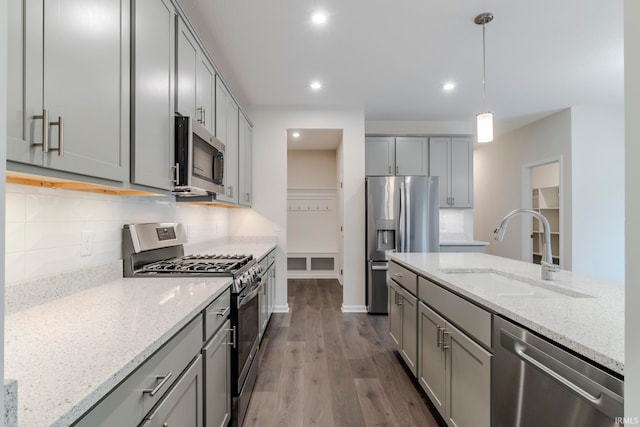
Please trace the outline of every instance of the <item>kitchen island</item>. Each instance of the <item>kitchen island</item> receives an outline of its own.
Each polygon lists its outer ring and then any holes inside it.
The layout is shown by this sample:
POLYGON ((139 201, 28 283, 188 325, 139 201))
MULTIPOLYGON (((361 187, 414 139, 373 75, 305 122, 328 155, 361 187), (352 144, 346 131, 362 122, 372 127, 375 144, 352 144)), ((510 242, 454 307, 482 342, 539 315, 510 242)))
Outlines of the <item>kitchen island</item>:
POLYGON ((493 313, 514 321, 547 338, 620 375, 624 376, 624 284, 577 274, 569 271, 558 271, 553 281, 541 281, 540 276, 540 266, 515 260, 479 253, 388 253, 390 259, 493 313))

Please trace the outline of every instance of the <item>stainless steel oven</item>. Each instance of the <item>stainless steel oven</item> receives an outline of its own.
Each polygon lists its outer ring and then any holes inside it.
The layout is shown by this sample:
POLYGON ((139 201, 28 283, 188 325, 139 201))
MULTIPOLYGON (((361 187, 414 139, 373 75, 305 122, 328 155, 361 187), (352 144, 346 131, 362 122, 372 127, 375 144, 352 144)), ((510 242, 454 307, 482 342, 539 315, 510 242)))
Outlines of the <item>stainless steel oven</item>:
POLYGON ((232 277, 230 317, 232 330, 235 335, 231 352, 231 367, 232 419, 235 426, 241 427, 255 382, 258 365, 255 360, 259 342, 259 295, 264 288, 260 278, 264 268, 250 255, 216 255, 210 254, 184 255, 184 245, 187 241, 185 226, 179 223, 145 223, 143 224, 128 224, 123 227, 123 261, 125 277, 147 277, 222 276, 232 277))
POLYGON ((223 183, 225 146, 209 130, 192 118, 178 115, 175 119, 175 179, 174 194, 182 196, 201 196, 211 194, 224 193, 223 183))

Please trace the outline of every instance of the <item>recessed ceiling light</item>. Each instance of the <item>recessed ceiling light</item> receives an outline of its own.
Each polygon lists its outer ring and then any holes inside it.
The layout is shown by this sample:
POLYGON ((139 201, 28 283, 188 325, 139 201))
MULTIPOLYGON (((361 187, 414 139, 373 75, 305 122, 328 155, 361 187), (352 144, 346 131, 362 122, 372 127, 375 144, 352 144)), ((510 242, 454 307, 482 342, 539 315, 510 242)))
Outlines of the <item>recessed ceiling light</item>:
POLYGON ((321 89, 322 87, 322 83, 318 81, 312 81, 310 85, 310 88, 315 91, 317 91, 321 89))
POLYGON ((446 91, 452 91, 455 87, 456 86, 455 83, 451 82, 447 82, 443 84, 442 89, 446 91))
POLYGON ((300 137, 300 133, 298 132, 293 132, 292 135, 294 138, 298 138, 300 137))
POLYGON ((311 18, 313 23, 317 25, 325 25, 328 19, 328 15, 325 12, 319 11, 313 13, 311 18))

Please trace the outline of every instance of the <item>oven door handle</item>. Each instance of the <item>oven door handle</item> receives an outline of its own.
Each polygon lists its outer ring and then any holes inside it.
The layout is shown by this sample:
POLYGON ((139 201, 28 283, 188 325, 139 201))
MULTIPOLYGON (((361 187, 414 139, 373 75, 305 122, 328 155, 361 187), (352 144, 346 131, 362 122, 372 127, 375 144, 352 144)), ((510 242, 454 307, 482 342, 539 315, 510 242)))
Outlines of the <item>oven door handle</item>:
POLYGON ((238 308, 239 308, 249 303, 249 301, 253 299, 256 295, 257 296, 260 291, 262 285, 257 287, 249 293, 241 298, 238 304, 238 308))

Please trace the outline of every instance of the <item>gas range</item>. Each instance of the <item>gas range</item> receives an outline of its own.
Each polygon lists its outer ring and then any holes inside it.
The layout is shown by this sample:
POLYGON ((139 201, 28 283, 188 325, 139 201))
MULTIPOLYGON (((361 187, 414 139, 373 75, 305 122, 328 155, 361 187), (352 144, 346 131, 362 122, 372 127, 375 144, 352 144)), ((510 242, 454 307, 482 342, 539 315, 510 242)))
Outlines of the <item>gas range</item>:
POLYGON ((247 285, 254 284, 255 278, 260 272, 260 267, 252 255, 240 254, 204 254, 184 255, 184 245, 187 241, 186 231, 182 223, 146 223, 142 224, 128 224, 123 226, 123 253, 124 277, 182 277, 189 276, 212 277, 234 277, 232 293, 240 293, 247 285))

